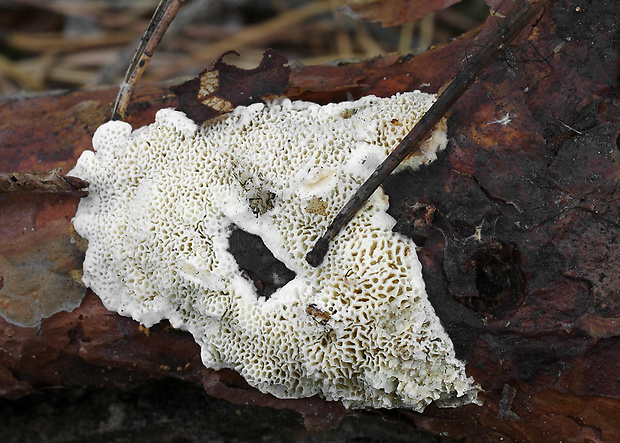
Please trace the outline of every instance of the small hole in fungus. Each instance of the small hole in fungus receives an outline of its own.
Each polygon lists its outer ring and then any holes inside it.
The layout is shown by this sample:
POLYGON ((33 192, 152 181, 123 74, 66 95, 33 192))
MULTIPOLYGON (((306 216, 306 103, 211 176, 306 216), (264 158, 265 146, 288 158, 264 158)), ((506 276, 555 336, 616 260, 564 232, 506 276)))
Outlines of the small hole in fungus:
POLYGON ((282 287, 295 278, 296 274, 285 266, 286 265, 273 256, 260 237, 249 233, 235 227, 232 232, 229 238, 229 251, 233 256, 246 278, 253 282, 256 289, 257 296, 268 298, 278 289, 282 287))

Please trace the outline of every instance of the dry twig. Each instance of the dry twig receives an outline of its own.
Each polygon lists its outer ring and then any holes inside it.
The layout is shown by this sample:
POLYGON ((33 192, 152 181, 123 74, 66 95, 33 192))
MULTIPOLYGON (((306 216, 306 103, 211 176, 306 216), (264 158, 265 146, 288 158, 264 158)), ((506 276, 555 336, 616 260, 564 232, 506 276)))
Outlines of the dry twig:
POLYGON ((120 87, 119 93, 113 108, 112 115, 112 120, 120 120, 124 119, 126 109, 134 90, 154 52, 176 14, 185 0, 161 0, 144 34, 128 69, 124 80, 120 87))
POLYGON ((316 242, 313 248, 306 256, 307 263, 315 267, 320 265, 329 247, 329 243, 354 216, 367 200, 389 175, 403 160, 416 151, 435 126, 444 116, 448 110, 469 87, 489 63, 495 58, 496 54, 520 32, 541 10, 548 0, 529 0, 519 7, 517 11, 499 27, 489 40, 470 60, 448 85, 433 105, 417 124, 386 159, 372 174, 336 216, 321 238, 316 242))
POLYGON ((82 197, 88 196, 88 191, 82 190, 90 185, 86 181, 76 177, 62 175, 59 168, 47 172, 37 173, 0 173, 0 194, 17 193, 59 193, 70 194, 82 197))

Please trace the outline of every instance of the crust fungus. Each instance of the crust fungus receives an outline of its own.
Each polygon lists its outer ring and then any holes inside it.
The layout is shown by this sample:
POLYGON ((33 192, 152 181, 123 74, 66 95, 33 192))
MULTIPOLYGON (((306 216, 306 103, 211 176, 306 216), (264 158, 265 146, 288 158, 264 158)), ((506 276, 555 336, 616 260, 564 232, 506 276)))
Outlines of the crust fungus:
MULTIPOLYGON (((237 108, 231 113, 197 126, 182 113, 169 109, 159 111, 154 124, 133 131, 126 122, 109 122, 98 129, 92 141, 96 152, 84 152, 71 174, 89 181, 89 196, 81 201, 74 222, 77 231, 89 241, 84 267, 84 282, 100 296, 107 308, 132 317, 147 327, 167 318, 174 327, 190 331, 200 345, 203 364, 214 369, 233 368, 253 386, 283 399, 320 395, 329 400, 339 400, 349 407, 407 407, 421 412, 431 401, 443 406, 473 402, 479 389, 466 375, 464 363, 456 359, 453 346, 427 298, 414 242, 391 230, 395 222, 386 212, 389 199, 379 188, 335 240, 321 266, 314 268, 306 263, 305 254, 356 189, 433 103, 434 96, 415 91, 388 98, 366 97, 359 100, 323 106, 286 100, 237 108), (259 236, 272 254, 296 275, 267 298, 259 295, 228 249, 233 228, 259 236)), ((446 143, 445 131, 439 129, 418 155, 406 161, 411 168, 431 161, 446 143)))

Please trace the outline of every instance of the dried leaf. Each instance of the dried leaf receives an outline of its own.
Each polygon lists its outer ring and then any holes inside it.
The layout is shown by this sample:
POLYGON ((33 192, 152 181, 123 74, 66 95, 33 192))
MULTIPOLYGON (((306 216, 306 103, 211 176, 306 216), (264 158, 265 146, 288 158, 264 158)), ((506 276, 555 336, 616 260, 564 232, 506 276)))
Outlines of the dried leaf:
POLYGON ((231 111, 238 106, 245 106, 259 102, 263 102, 263 98, 269 95, 279 95, 284 91, 287 85, 290 72, 287 59, 276 51, 269 49, 264 54, 259 66, 249 71, 223 62, 223 58, 229 54, 240 55, 235 51, 229 51, 223 54, 216 61, 201 72, 199 76, 182 84, 171 88, 178 98, 178 109, 184 112, 198 124, 217 116, 231 111))
POLYGON ((343 10, 355 19, 367 21, 380 21, 384 27, 395 26, 413 22, 430 13, 435 11, 442 10, 461 0, 357 0, 348 0, 347 5, 343 10))

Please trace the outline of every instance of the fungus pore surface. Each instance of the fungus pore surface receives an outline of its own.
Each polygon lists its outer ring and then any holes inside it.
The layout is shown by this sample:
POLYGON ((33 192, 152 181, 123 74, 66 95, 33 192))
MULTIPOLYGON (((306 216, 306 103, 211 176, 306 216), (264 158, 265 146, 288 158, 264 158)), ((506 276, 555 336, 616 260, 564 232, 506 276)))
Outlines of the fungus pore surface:
MULTIPOLYGON (((321 266, 314 268, 307 264, 304 257, 347 200, 414 125, 436 97, 416 91, 388 98, 366 97, 359 100, 323 106, 287 100, 241 107, 226 115, 197 126, 182 113, 169 109, 159 111, 154 123, 135 131, 125 122, 109 122, 98 129, 92 142, 96 152, 84 152, 71 174, 89 181, 89 197, 82 199, 74 221, 75 228, 89 243, 84 264, 84 282, 100 296, 107 308, 150 326, 166 318, 174 327, 190 331, 200 345, 203 364, 214 369, 233 368, 253 386, 283 399, 320 395, 329 400, 340 400, 348 407, 408 407, 420 412, 432 401, 444 406, 475 401, 478 388, 466 375, 464 363, 455 358, 453 346, 427 298, 414 242, 391 230, 395 222, 386 212, 389 200, 380 188, 333 242, 321 266), (229 236, 235 227, 259 236, 274 256, 296 275, 267 298, 258 296, 253 282, 243 274, 229 249, 229 236)), ((419 154, 406 161, 413 168, 433 160, 446 143, 445 126, 437 130, 419 154)))

